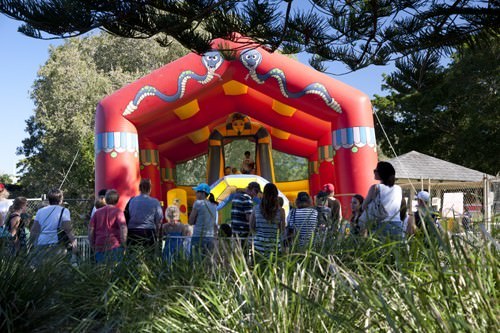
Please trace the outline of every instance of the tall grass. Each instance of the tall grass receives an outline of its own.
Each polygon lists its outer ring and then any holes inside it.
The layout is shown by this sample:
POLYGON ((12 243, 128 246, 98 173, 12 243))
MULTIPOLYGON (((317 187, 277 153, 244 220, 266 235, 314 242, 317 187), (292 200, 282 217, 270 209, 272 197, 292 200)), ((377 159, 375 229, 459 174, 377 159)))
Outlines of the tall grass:
POLYGON ((101 265, 83 264, 75 268, 63 262, 53 261, 35 271, 22 259, 0 258, 0 287, 1 331, 150 332, 354 332, 358 331, 485 332, 500 331, 498 252, 481 241, 444 235, 438 246, 422 238, 414 238, 405 243, 394 242, 386 244, 374 238, 364 240, 349 238, 318 248, 313 247, 280 255, 274 254, 267 258, 255 254, 250 263, 239 249, 234 252, 222 251, 216 256, 201 262, 179 257, 169 268, 160 260, 130 255, 119 265, 101 265))

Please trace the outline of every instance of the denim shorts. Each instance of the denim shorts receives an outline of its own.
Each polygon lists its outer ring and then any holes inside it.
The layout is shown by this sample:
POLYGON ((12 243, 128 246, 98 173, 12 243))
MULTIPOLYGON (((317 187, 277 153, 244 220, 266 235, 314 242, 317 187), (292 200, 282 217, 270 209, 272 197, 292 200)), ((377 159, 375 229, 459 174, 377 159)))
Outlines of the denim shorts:
POLYGON ((374 231, 375 231, 375 235, 376 235, 382 238, 389 238, 392 240, 400 240, 402 239, 403 231, 403 226, 401 221, 383 221, 378 223, 377 224, 377 225, 374 231))
POLYGON ((114 262, 118 262, 122 260, 124 255, 124 248, 122 247, 118 247, 113 249, 105 251, 99 252, 95 252, 95 257, 96 263, 114 262))

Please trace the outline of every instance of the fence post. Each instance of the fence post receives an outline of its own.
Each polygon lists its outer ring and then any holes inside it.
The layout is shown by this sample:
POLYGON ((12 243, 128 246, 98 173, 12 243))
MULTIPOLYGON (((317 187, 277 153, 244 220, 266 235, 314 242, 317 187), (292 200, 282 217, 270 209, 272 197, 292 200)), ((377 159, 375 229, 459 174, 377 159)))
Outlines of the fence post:
POLYGON ((491 232, 491 227, 489 210, 489 183, 488 179, 486 175, 483 175, 483 220, 485 225, 488 232, 491 232))

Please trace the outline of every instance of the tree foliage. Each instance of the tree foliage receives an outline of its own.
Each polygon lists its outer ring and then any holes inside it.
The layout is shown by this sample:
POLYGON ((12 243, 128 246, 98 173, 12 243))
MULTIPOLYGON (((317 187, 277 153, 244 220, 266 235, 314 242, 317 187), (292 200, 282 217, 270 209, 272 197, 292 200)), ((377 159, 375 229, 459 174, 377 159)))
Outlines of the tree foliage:
MULTIPOLYGON (((419 53, 413 56, 407 61, 397 61, 397 72, 385 78, 385 88, 391 93, 385 97, 376 96, 373 102, 381 122, 388 133, 389 139, 393 144, 398 155, 415 150, 487 173, 494 174, 499 173, 498 154, 500 147, 500 114, 497 109, 500 102, 499 90, 500 66, 500 43, 498 37, 479 44, 474 48, 464 46, 454 55, 452 63, 446 68, 439 65, 439 58, 433 53, 419 53)), ((389 152, 389 143, 384 136, 379 126, 376 133, 385 152, 389 152)))
POLYGON ((8 174, 0 174, 0 183, 5 184, 3 185, 7 184, 11 184, 12 182, 12 177, 8 174))
POLYGON ((500 2, 496 0, 467 0, 457 1, 435 0, 428 1, 414 0, 346 0, 342 1, 330 0, 293 1, 287 0, 192 0, 188 1, 126 0, 46 0, 0 0, 0 13, 25 22, 20 31, 29 36, 37 38, 62 38, 80 35, 95 29, 101 29, 115 35, 131 38, 146 38, 155 36, 162 45, 169 45, 171 36, 187 48, 201 53, 209 49, 209 43, 213 38, 230 36, 232 32, 238 32, 270 46, 273 51, 280 48, 287 53, 307 52, 312 55, 311 64, 320 69, 324 69, 323 61, 340 61, 353 70, 373 64, 383 64, 401 57, 407 57, 421 50, 448 51, 465 42, 473 42, 478 34, 497 35, 499 31, 500 2))
POLYGON ((106 95, 159 67, 187 53, 177 44, 168 49, 161 48, 154 40, 127 40, 106 35, 100 35, 70 40, 61 46, 51 48, 48 61, 40 68, 31 96, 35 105, 34 114, 26 121, 28 137, 24 139, 17 152, 26 157, 19 163, 22 171, 21 182, 27 190, 27 194, 38 196, 49 188, 62 186, 69 196, 79 196, 93 193, 94 181, 94 114, 97 103, 106 95))

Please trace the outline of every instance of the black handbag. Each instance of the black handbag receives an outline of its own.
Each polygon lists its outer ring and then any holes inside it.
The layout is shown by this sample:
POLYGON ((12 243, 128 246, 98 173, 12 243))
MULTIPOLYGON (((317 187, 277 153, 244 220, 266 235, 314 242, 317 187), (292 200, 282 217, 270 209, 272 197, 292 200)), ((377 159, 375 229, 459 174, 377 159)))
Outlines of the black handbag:
POLYGON ((71 242, 68 237, 67 234, 62 226, 62 216, 66 208, 63 207, 60 214, 57 231, 58 241, 58 243, 67 249, 71 248, 71 242))

